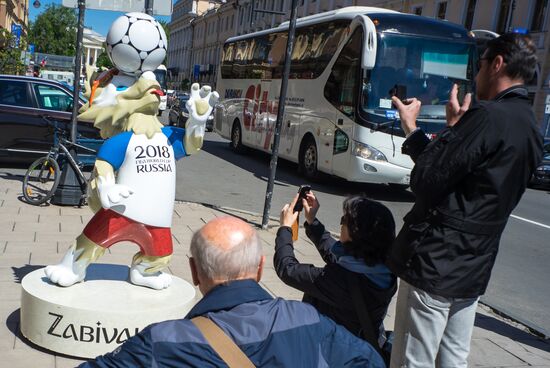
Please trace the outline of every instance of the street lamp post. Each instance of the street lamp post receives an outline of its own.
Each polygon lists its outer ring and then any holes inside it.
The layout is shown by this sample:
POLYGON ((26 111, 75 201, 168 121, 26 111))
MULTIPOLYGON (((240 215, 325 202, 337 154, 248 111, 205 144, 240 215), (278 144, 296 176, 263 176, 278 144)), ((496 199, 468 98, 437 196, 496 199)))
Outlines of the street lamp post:
MULTIPOLYGON (((78 0, 78 24, 74 74, 73 89, 73 104, 71 124, 71 141, 76 143, 77 137, 77 121, 79 107, 80 77, 82 66, 82 50, 84 23, 85 5, 85 0, 78 0)), ((52 204, 65 205, 80 205, 83 196, 81 183, 70 165, 65 160, 62 170, 62 174, 60 179, 60 183, 51 201, 52 204)), ((72 157, 78 162, 76 149, 71 147, 70 152, 72 157)))
POLYGON ((154 0, 145 0, 145 13, 149 15, 153 16, 153 12, 154 0))
MULTIPOLYGON (((275 178, 278 158, 278 151, 280 138, 280 134, 285 107, 286 101, 286 96, 289 74, 290 70, 291 56, 294 44, 294 39, 296 24, 297 0, 292 0, 291 7, 290 23, 289 26, 287 44, 283 74, 281 85, 276 124, 272 150, 272 154, 270 164, 270 174, 266 191, 264 208, 262 220, 262 228, 266 230, 269 220, 269 214, 273 193, 274 182, 275 178)), ((267 11, 262 11, 268 13, 277 13, 279 12, 267 11)))

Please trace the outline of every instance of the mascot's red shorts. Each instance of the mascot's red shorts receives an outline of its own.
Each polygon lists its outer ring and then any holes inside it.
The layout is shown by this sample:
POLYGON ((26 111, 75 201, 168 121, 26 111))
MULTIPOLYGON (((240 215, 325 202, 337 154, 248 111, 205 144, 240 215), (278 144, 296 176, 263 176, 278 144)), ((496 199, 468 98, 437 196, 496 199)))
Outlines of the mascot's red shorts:
POLYGON ((147 256, 167 256, 172 254, 173 248, 171 233, 170 228, 156 227, 147 225, 137 222, 109 209, 101 208, 94 216, 86 226, 83 232, 85 236, 96 244, 105 248, 109 248, 112 244, 124 241, 128 241, 136 243, 140 247, 143 254, 147 256))

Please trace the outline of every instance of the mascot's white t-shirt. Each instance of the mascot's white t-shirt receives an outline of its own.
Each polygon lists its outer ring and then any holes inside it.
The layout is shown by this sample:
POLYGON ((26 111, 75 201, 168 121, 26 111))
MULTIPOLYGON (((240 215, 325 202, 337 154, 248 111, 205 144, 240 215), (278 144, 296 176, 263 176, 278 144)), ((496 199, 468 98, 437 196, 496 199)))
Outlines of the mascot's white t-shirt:
POLYGON ((126 185, 134 192, 127 198, 122 198, 120 202, 112 206, 112 210, 138 222, 157 227, 171 227, 175 195, 175 161, 185 156, 185 150, 183 146, 184 129, 167 127, 149 139, 145 134, 134 134, 130 132, 121 133, 105 141, 96 157, 111 164, 117 173, 116 183, 126 185))

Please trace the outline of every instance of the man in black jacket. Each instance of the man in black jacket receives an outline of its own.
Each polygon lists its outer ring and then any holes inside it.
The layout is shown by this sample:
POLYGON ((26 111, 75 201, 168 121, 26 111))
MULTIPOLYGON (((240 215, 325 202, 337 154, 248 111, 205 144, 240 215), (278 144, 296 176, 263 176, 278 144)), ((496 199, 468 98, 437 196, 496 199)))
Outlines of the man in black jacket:
POLYGON ((411 189, 416 195, 416 201, 412 209, 404 218, 404 225, 393 246, 388 265, 401 279, 398 295, 395 336, 390 367, 466 367, 478 298, 485 292, 495 260, 501 235, 510 214, 519 201, 534 170, 541 157, 542 141, 523 83, 532 79, 537 61, 533 42, 528 37, 517 34, 506 34, 489 42, 479 62, 476 78, 476 91, 479 102, 470 107, 470 95, 466 96, 461 107, 457 97, 457 85, 453 86, 447 108, 447 127, 431 142, 416 124, 421 102, 413 98, 403 102, 394 97, 394 101, 399 111, 402 127, 407 136, 402 148, 404 153, 409 154, 415 163, 411 176, 411 189))

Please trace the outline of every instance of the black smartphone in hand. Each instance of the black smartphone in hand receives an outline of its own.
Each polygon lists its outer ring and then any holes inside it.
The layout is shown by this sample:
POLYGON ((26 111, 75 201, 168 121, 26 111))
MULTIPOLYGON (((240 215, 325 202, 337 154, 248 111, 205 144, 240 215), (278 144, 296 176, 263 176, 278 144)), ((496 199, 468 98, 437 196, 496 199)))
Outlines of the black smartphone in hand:
MULTIPOLYGON (((396 84, 389 92, 389 93, 391 97, 395 96, 398 98, 404 103, 407 98, 407 87, 404 85, 396 84)), ((397 108, 396 107, 392 102, 392 106, 395 110, 397 108)))
POLYGON ((309 185, 301 185, 298 191, 299 194, 298 199, 293 210, 294 212, 298 212, 302 211, 303 208, 302 199, 305 199, 307 194, 311 191, 311 186, 309 185))

